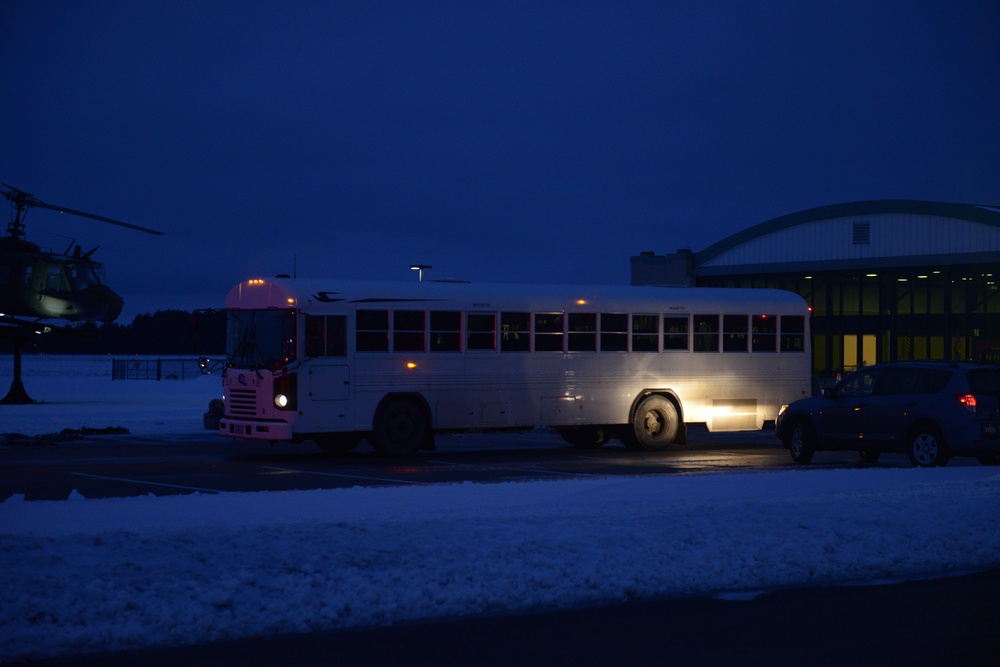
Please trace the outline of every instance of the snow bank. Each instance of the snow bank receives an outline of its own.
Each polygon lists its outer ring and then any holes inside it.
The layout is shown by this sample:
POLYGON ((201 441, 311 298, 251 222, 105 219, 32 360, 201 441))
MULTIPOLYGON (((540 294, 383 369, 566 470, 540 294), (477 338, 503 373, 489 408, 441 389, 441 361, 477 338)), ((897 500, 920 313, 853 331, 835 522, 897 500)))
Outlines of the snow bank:
POLYGON ((381 624, 421 618, 605 603, 643 597, 739 593, 822 582, 892 580, 1000 566, 1000 475, 992 468, 963 467, 938 469, 865 469, 543 482, 155 497, 27 502, 17 495, 0 505, 0 562, 5 600, 0 615, 0 660, 381 624))

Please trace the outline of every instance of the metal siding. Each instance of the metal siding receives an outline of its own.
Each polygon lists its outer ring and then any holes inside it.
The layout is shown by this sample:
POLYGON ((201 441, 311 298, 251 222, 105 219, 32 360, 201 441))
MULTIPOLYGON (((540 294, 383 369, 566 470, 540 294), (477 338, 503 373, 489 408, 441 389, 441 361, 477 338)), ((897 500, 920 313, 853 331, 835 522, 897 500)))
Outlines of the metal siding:
POLYGON ((822 261, 886 257, 927 256, 1000 251, 1000 227, 943 217, 909 214, 879 214, 816 221, 781 230, 752 239, 723 253, 702 265, 703 267, 822 261), (853 227, 855 222, 869 222, 871 226, 871 242, 866 245, 853 245, 853 227))

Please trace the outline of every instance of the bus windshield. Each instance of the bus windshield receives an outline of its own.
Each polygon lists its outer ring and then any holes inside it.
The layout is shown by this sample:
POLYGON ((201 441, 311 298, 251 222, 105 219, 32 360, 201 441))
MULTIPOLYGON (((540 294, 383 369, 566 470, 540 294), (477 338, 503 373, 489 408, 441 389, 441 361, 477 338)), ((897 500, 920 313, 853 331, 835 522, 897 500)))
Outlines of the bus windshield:
POLYGON ((296 341, 295 334, 295 311, 270 309, 266 310, 229 310, 227 333, 227 355, 230 366, 243 369, 265 369, 277 370, 295 360, 296 341))

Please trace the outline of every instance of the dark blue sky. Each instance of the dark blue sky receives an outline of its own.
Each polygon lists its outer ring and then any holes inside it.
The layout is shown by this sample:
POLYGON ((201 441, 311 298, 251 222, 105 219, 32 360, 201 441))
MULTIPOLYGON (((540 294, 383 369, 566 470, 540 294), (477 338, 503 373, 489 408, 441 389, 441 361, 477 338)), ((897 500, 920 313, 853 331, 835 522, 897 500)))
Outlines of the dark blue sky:
POLYGON ((126 299, 125 321, 142 311, 219 306, 229 288, 243 278, 287 272, 299 275, 417 280, 410 263, 433 264, 428 276, 488 281, 628 284, 630 256, 646 251, 699 250, 750 225, 805 208, 862 199, 905 198, 1000 204, 1000 3, 990 2, 514 2, 485 7, 473 2, 58 2, 7 0, 0 8, 0 180, 36 194, 41 200, 163 230, 159 238, 36 209, 28 217, 29 239, 62 250, 72 235, 107 265, 110 282, 126 299))

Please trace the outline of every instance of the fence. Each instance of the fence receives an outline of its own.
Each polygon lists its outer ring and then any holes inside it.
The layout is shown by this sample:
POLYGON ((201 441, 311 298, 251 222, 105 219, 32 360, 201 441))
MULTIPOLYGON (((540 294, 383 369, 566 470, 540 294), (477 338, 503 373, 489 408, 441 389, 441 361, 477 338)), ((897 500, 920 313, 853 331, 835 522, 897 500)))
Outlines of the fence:
POLYGON ((182 359, 178 358, 166 359, 144 359, 130 358, 128 359, 112 359, 112 380, 184 380, 199 377, 201 373, 197 359, 182 359))

